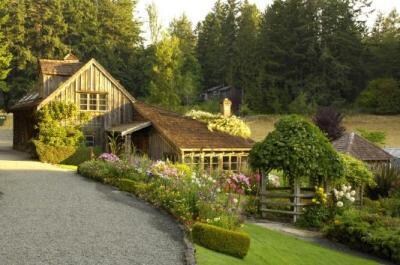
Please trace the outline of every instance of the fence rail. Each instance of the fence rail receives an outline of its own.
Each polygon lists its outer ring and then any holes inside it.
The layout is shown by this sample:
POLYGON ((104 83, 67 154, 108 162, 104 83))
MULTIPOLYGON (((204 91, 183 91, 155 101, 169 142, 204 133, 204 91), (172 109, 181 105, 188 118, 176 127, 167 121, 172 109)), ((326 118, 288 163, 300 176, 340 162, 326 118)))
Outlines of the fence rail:
POLYGON ((293 187, 266 187, 264 179, 262 182, 262 189, 260 195, 261 212, 264 217, 266 213, 273 213, 284 214, 289 215, 293 217, 293 222, 297 221, 298 217, 304 213, 303 208, 312 205, 311 199, 315 196, 314 189, 307 187, 302 189, 298 183, 294 183, 293 187))

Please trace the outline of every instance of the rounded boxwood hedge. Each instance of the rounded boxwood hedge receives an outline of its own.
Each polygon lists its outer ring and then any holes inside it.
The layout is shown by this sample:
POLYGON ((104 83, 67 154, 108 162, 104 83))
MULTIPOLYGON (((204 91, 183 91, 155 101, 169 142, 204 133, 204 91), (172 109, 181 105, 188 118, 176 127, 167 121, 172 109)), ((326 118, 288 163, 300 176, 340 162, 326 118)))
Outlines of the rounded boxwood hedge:
POLYGON ((210 225, 201 223, 197 223, 193 225, 192 232, 193 241, 198 244, 209 249, 236 257, 241 258, 245 257, 249 249, 250 245, 250 238, 247 234, 240 232, 233 231, 210 225))

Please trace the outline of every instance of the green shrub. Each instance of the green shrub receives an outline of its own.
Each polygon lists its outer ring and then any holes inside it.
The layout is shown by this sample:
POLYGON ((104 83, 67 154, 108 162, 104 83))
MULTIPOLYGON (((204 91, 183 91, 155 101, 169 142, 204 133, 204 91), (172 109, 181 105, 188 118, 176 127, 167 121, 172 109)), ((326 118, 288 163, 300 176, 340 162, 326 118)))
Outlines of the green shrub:
POLYGON ((367 192, 368 197, 372 199, 386 198, 387 197, 392 196, 399 192, 400 188, 400 168, 392 166, 389 164, 382 164, 373 168, 375 176, 375 181, 377 185, 370 187, 368 187, 367 192))
POLYGON ((136 192, 136 182, 134 180, 128 179, 120 179, 117 184, 117 186, 120 190, 135 194, 136 192))
POLYGON ((98 181, 103 182, 107 179, 111 178, 113 176, 112 171, 113 173, 113 168, 111 164, 104 161, 98 160, 91 160, 83 163, 78 166, 78 173, 85 177, 93 179, 98 181))
POLYGON ((249 249, 250 245, 250 238, 247 234, 239 232, 223 229, 215 226, 199 223, 193 224, 192 235, 194 242, 202 246, 218 252, 224 253, 230 255, 241 258, 245 257, 249 249))
POLYGON ((339 154, 342 161, 344 171, 343 174, 343 178, 338 181, 337 184, 351 184, 354 186, 358 186, 367 185, 371 187, 377 186, 375 180, 372 172, 365 163, 347 154, 339 154))
POLYGON ((394 79, 388 78, 384 78, 373 80, 369 83, 367 88, 361 93, 358 99, 358 103, 361 108, 366 111, 377 114, 396 114, 400 113, 400 89, 399 82, 394 79))
POLYGON ((357 210, 349 210, 344 212, 341 216, 337 216, 335 222, 326 228, 327 236, 332 239, 364 252, 369 253, 391 260, 397 264, 400 263, 400 219, 380 215, 382 214, 373 214, 357 210))
POLYGON ((74 165, 78 165, 86 161, 91 159, 91 154, 92 150, 95 155, 100 154, 100 148, 96 148, 92 149, 83 146, 79 147, 71 146, 62 146, 54 147, 56 146, 47 145, 35 139, 33 142, 35 146, 37 156, 38 156, 40 161, 53 164, 61 164, 74 165))

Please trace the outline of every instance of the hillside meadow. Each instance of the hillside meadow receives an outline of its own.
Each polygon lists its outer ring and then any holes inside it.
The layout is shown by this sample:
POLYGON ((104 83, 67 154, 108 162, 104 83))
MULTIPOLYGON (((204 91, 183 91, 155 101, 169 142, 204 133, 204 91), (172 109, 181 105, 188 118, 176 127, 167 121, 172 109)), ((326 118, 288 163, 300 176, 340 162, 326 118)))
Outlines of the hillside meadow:
MULTIPOLYGON (((372 131, 382 131, 386 133, 385 147, 400 147, 400 115, 389 116, 367 115, 363 115, 360 114, 356 115, 350 115, 345 117, 344 122, 345 129, 349 132, 357 132, 357 129, 362 129, 372 131)), ((256 116, 250 116, 245 118, 246 123, 248 124, 252 132, 252 139, 256 141, 260 141, 264 139, 266 135, 274 129, 274 123, 282 116, 278 115, 258 115, 256 116)))

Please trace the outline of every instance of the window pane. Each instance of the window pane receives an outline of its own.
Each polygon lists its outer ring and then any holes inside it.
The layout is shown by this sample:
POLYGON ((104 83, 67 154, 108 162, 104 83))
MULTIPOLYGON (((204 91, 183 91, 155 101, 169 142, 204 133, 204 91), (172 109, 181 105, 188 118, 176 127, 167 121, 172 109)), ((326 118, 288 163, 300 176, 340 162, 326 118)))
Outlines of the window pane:
POLYGON ((80 96, 80 109, 83 110, 87 110, 87 94, 79 94, 80 96))
POLYGON ((91 94, 89 95, 90 97, 89 106, 90 110, 96 110, 97 108, 97 94, 91 94))
POLYGON ((230 170, 230 163, 229 158, 228 156, 224 156, 223 159, 223 170, 230 170))
POLYGON ((85 138, 86 146, 94 146, 94 136, 92 135, 85 135, 85 138))

